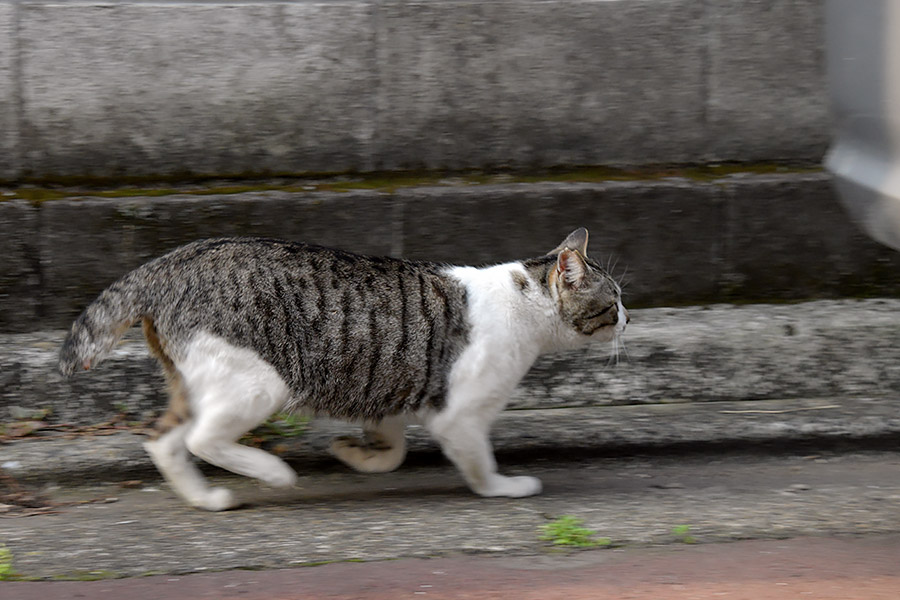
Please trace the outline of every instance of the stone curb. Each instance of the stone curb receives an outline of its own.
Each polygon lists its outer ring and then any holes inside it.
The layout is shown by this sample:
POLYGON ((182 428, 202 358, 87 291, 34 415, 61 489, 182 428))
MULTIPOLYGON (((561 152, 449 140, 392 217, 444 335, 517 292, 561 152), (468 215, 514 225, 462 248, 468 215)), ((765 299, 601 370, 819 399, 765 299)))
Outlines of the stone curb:
MULTIPOLYGON (((895 448, 900 440, 900 414, 895 397, 834 398, 630 406, 506 411, 494 426, 492 441, 501 466, 505 463, 582 459, 591 457, 696 452, 718 453, 730 450, 776 452, 808 447, 810 452, 835 447, 862 449, 895 448)), ((128 432, 105 436, 83 435, 68 439, 19 440, 0 446, 0 469, 22 482, 47 483, 78 483, 158 476, 141 446, 144 436, 128 432)), ((327 445, 332 436, 357 432, 353 425, 322 420, 313 422, 302 436, 272 441, 279 446, 278 453, 300 471, 346 469, 328 454, 327 445)), ((409 453, 406 464, 423 464, 442 460, 439 448, 421 427, 411 426, 408 431, 409 453)))
MULTIPOLYGON (((528 409, 680 402, 890 396, 900 389, 900 299, 821 301, 790 305, 760 305, 646 309, 633 311, 618 365, 610 364, 610 346, 600 345, 540 359, 513 396, 510 408, 528 409)), ((50 409, 53 422, 101 423, 124 411, 133 419, 148 419, 165 406, 164 385, 156 367, 136 329, 98 369, 63 380, 56 371, 57 354, 63 331, 0 335, 0 424, 35 410, 50 409)))

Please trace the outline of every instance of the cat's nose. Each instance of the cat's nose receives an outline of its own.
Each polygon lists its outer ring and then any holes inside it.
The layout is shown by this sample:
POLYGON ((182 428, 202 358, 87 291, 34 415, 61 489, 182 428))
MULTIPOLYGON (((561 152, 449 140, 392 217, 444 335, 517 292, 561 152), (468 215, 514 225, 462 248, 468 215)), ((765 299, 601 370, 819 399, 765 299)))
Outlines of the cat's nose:
POLYGON ((625 318, 625 320, 626 324, 630 323, 630 317, 628 311, 623 306, 623 311, 625 318))

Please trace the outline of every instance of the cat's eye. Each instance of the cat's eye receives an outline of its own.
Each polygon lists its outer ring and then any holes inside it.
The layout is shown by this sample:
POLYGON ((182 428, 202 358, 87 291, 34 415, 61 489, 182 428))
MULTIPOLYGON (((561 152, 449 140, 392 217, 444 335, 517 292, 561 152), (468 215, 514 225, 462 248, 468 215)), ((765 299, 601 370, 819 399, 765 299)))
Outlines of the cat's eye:
POLYGON ((586 318, 590 320, 601 317, 609 312, 618 305, 616 304, 611 304, 600 311, 591 315, 586 318))

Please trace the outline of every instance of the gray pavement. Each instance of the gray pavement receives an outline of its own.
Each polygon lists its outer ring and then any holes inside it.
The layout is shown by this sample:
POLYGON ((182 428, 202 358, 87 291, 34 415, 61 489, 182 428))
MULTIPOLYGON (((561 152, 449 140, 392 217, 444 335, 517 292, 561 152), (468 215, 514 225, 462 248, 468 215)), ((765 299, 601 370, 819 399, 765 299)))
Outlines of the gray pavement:
POLYGON ((280 568, 326 562, 483 554, 535 556, 556 552, 540 536, 539 528, 560 515, 574 515, 616 547, 683 544, 687 535, 699 543, 822 535, 896 534, 900 529, 900 420, 894 398, 829 398, 779 401, 726 402, 508 411, 498 422, 493 436, 502 472, 540 476, 546 486, 542 495, 524 499, 486 499, 474 496, 421 430, 412 427, 410 459, 395 473, 368 476, 352 472, 327 455, 324 446, 331 435, 353 431, 353 426, 318 421, 304 436, 286 441, 278 450, 301 474, 297 488, 276 491, 210 467, 207 471, 216 484, 233 487, 245 505, 236 511, 213 514, 186 507, 160 480, 141 451, 139 434, 57 436, 0 445, 0 468, 56 506, 50 511, 8 507, 0 522, 0 539, 12 551, 14 571, 25 577, 82 579, 211 571, 239 568, 280 568), (688 533, 674 531, 687 525, 688 533))
POLYGON ((5 583, 3 590, 17 600, 48 600, 82 598, 97 600, 159 600, 197 600, 204 597, 216 600, 388 600, 422 597, 426 600, 595 600, 599 598, 626 598, 630 600, 692 600, 724 597, 745 600, 796 600, 803 597, 818 600, 896 600, 900 582, 897 566, 900 555, 900 535, 872 535, 739 541, 727 543, 618 548, 612 551, 550 554, 542 556, 484 555, 352 563, 334 563, 311 568, 291 568, 263 571, 239 570, 84 582, 72 581, 5 583))

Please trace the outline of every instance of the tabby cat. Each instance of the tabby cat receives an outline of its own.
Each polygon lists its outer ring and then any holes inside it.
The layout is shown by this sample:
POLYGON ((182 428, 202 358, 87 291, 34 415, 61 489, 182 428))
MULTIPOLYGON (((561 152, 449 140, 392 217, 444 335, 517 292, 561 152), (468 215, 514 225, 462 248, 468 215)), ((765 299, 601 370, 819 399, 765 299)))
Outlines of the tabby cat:
POLYGON ((505 405, 511 392, 540 354, 579 346, 591 340, 616 341, 629 319, 617 284, 597 262, 587 257, 588 232, 583 228, 571 233, 559 247, 541 257, 481 268, 362 256, 334 249, 263 238, 208 239, 185 245, 132 271, 106 289, 75 321, 60 351, 59 368, 64 375, 95 367, 130 326, 140 320, 150 348, 163 367, 170 389, 170 407, 159 423, 160 436, 144 445, 163 476, 187 503, 213 512, 237 505, 231 490, 210 487, 189 455, 277 487, 293 486, 297 475, 283 460, 260 449, 238 444, 237 439, 278 411, 295 410, 362 423, 363 437, 334 439, 330 450, 344 463, 364 473, 396 470, 406 456, 404 429, 408 422, 422 423, 461 472, 472 491, 483 496, 523 497, 541 492, 541 481, 531 476, 508 477, 498 474, 488 435, 491 424, 505 405))

